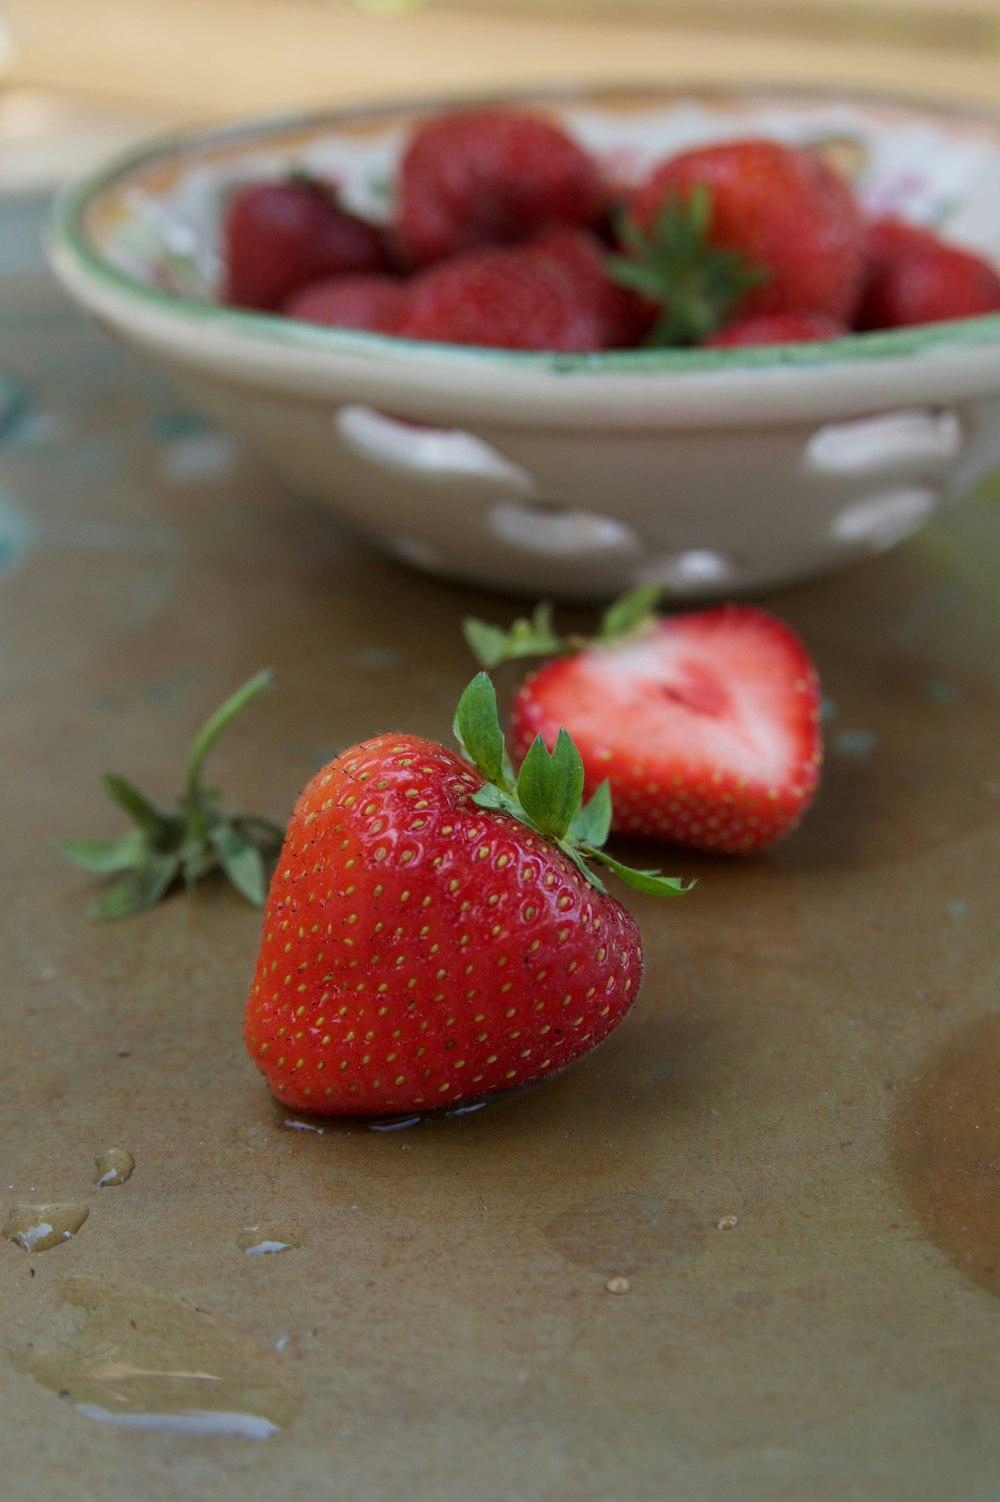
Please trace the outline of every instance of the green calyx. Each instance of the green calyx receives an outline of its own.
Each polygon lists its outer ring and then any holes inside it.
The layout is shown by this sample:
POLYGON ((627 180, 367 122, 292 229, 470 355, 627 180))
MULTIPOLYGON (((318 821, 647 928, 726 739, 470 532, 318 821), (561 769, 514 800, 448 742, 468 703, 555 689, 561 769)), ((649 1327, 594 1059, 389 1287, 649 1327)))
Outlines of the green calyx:
POLYGON ((550 754, 540 735, 531 746, 516 778, 504 745, 493 684, 485 672, 477 673, 458 701, 453 730, 466 756, 488 780, 472 797, 480 808, 505 813, 551 842, 569 858, 598 892, 605 894, 606 888, 587 862, 594 861, 613 871, 626 885, 655 896, 677 896, 689 888, 682 878, 665 877, 655 870, 638 870, 627 866, 607 854, 602 848, 611 829, 612 805, 609 785, 605 780, 587 802, 583 802, 584 770, 580 755, 569 733, 561 727, 554 749, 550 754))
POLYGON ((506 631, 474 618, 465 619, 462 626, 463 634, 476 659, 482 667, 489 669, 511 660, 537 656, 562 656, 571 655, 592 645, 607 645, 647 629, 656 619, 655 607, 662 592, 660 585, 641 585, 623 595, 604 612, 594 637, 560 636, 554 629, 550 602, 540 602, 530 618, 520 618, 506 631))
POLYGON ((280 826, 256 815, 226 812, 220 807, 218 791, 203 786, 202 773, 205 760, 221 733, 274 680, 267 670, 255 675, 223 703, 198 732, 188 760, 184 791, 178 801, 178 812, 160 810, 126 779, 109 773, 102 780, 108 795, 129 815, 135 827, 119 840, 110 842, 83 840, 62 842, 59 848, 76 865, 91 872, 115 877, 91 909, 94 916, 105 918, 124 917, 155 904, 178 881, 188 889, 212 872, 221 869, 235 888, 254 905, 263 906, 267 890, 267 861, 278 853, 285 833, 280 826))
POLYGON ((644 341, 645 348, 684 347, 700 345, 723 325, 744 294, 768 278, 766 269, 751 265, 740 252, 713 244, 710 237, 711 191, 705 184, 699 184, 687 195, 668 194, 650 231, 643 231, 630 217, 623 217, 618 228, 625 255, 609 257, 605 264, 612 279, 660 306, 660 314, 644 341))

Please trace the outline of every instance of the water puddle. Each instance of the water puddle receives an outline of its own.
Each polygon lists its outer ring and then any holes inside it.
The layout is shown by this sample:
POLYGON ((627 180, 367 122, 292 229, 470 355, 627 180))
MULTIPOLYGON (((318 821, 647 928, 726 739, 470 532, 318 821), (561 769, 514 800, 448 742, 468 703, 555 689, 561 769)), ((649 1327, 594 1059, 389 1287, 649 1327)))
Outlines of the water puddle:
POLYGON ((894 1155, 900 1178, 927 1237, 973 1282, 995 1294, 1000 1294, 1000 1090, 1000 1011, 977 1019, 954 1032, 927 1058, 902 1099, 894 1121, 894 1155))
POLYGON ((128 1428, 265 1439, 289 1425, 302 1401, 298 1380, 275 1353, 264 1349, 248 1336, 175 1297, 148 1288, 111 1285, 97 1278, 82 1277, 69 1280, 60 1289, 63 1300, 84 1312, 78 1327, 70 1334, 14 1354, 14 1364, 92 1420, 128 1428))

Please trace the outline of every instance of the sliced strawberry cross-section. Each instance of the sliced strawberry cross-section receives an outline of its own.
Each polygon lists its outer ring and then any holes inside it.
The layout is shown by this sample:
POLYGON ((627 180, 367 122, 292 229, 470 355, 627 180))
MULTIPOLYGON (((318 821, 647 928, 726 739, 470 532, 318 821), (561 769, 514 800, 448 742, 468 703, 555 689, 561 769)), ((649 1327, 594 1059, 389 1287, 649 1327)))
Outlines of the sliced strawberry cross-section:
POLYGON ((644 611, 641 590, 636 611, 613 606, 595 643, 563 642, 552 634, 547 613, 517 624, 506 639, 475 623, 466 629, 473 646, 495 661, 536 652, 563 651, 524 681, 513 702, 508 736, 515 765, 538 734, 551 746, 561 724, 572 735, 583 761, 588 792, 607 779, 612 797, 615 829, 719 852, 740 853, 760 850, 795 827, 816 791, 821 760, 818 676, 801 642, 785 624, 756 606, 733 604, 659 619, 644 611))

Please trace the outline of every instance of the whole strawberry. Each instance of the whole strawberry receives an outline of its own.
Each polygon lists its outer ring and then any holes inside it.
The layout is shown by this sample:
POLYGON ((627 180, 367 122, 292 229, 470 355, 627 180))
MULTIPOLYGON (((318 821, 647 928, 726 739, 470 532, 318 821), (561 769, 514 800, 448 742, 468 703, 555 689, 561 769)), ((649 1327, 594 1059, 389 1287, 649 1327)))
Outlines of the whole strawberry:
POLYGON ((385 235, 377 227, 339 208, 334 188, 313 178, 297 176, 284 181, 251 183, 236 190, 228 201, 224 214, 222 251, 225 269, 222 299, 229 304, 264 311, 276 311, 289 296, 309 284, 329 277, 388 270, 391 259, 385 235))
POLYGON ((535 237, 525 248, 533 254, 549 258, 565 280, 575 287, 581 304, 592 308, 599 318, 601 345, 607 349, 631 348, 639 344, 655 319, 657 308, 636 293, 619 284, 609 273, 606 251, 600 240, 590 231, 564 226, 552 226, 535 237))
POLYGON ((512 657, 560 653, 524 681, 513 702, 508 737, 515 765, 537 735, 550 745, 563 724, 572 736, 584 763, 587 788, 609 780, 614 806, 614 829, 721 853, 750 853, 764 848, 796 826, 816 792, 821 761, 818 679, 804 647, 785 624, 755 606, 733 604, 658 619, 652 612, 656 588, 636 589, 607 612, 600 636, 593 643, 556 637, 547 607, 540 607, 531 621, 518 621, 508 634, 479 622, 466 622, 466 634, 479 659, 491 665, 512 657))
POLYGON ((544 118, 508 108, 485 107, 456 111, 431 119, 416 127, 402 158, 398 182, 396 227, 402 245, 414 264, 428 264, 477 247, 526 239, 548 222, 589 226, 600 217, 605 197, 596 163, 565 132, 544 118))
POLYGON ((1000 273, 977 254, 946 243, 930 230, 888 217, 874 222, 869 228, 866 279, 858 319, 859 327, 866 330, 895 328, 971 317, 1000 311, 1000 273))
POLYGON ((396 332, 406 337, 437 342, 525 350, 564 352, 592 352, 603 348, 606 318, 601 302, 581 286, 579 275, 556 257, 528 246, 475 250, 425 270, 410 285, 407 308, 396 332))
POLYGON ((417 735, 383 734, 343 752, 311 780, 296 805, 267 903, 263 937, 245 1017, 246 1046, 275 1096, 293 1109, 332 1115, 372 1116, 449 1108, 553 1076, 599 1043, 622 1020, 636 997, 643 968, 635 922, 583 863, 596 857, 642 890, 671 894, 683 889, 677 880, 626 870, 600 850, 611 817, 607 788, 582 807, 583 766, 567 735, 559 736, 551 758, 540 742, 528 756, 515 786, 506 760, 491 683, 480 673, 460 700, 455 728, 474 764, 417 735))
POLYGON ((338 277, 314 283, 295 293, 284 304, 282 310, 289 317, 326 325, 385 333, 395 333, 401 323, 407 303, 407 289, 402 281, 387 274, 372 272, 338 277))
POLYGON ((698 343, 711 335, 730 315, 769 312, 813 313, 850 324, 859 299, 865 255, 865 229, 849 185, 816 154, 772 141, 752 139, 694 149, 661 163, 635 193, 623 229, 624 242, 635 270, 629 283, 639 290, 658 294, 666 312, 663 342, 698 343))

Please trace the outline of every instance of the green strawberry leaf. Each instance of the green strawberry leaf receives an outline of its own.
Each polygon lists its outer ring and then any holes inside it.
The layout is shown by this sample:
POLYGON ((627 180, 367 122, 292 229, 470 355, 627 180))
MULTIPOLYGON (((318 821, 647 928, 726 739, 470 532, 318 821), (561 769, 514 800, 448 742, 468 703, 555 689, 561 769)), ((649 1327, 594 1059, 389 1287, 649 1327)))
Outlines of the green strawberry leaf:
POLYGON ((643 230, 626 215, 618 225, 618 236, 626 254, 605 259, 610 278, 659 304, 662 312, 644 342, 646 347, 688 346, 701 344, 719 329, 746 293, 767 279, 769 274, 765 267, 753 265, 739 252, 711 242, 712 202, 709 186, 700 183, 688 195, 668 194, 649 232, 643 230))
POLYGON ((174 821, 155 807, 146 797, 127 780, 115 774, 105 774, 102 778, 103 785, 109 796, 125 810, 143 833, 154 843, 161 840, 167 836, 174 821))
POLYGON ((262 907, 266 899, 268 882, 266 866, 259 847, 237 829, 234 824, 221 820, 209 831, 209 839, 223 870, 233 886, 254 905, 262 907))
POLYGON ((454 719, 453 729, 456 737, 467 756, 489 781, 503 787, 511 781, 502 731, 500 727, 494 686, 485 672, 480 672, 467 686, 459 700, 454 719))
POLYGON ((529 618, 519 618, 506 630, 474 618, 467 618, 462 624, 463 634, 476 659, 483 668, 491 668, 516 658, 571 655, 593 644, 607 645, 641 630, 656 619, 655 606, 662 592, 662 585, 650 584, 635 587, 613 602, 604 612, 597 632, 591 639, 578 635, 560 636, 553 626, 552 605, 541 601, 529 618))
POLYGON ((576 844, 598 849, 604 845, 610 832, 613 808, 609 781, 605 780, 598 787, 589 801, 578 809, 569 827, 569 835, 576 844))
POLYGON ((583 763, 575 744, 565 729, 560 728, 554 751, 549 753, 541 737, 537 735, 524 760, 517 779, 517 798, 537 829, 551 839, 560 840, 567 832, 580 807, 584 783, 583 763))
POLYGON ((136 829, 117 841, 78 840, 59 842, 58 847, 65 856, 78 867, 96 874, 112 874, 140 867, 145 861, 149 849, 146 838, 136 829))
MULTIPOLYGON (((578 749, 566 729, 560 728, 554 749, 550 754, 541 736, 535 737, 514 784, 498 718, 495 692, 487 674, 480 671, 463 692, 455 715, 454 730, 462 749, 487 778, 470 799, 478 807, 516 820, 556 845, 598 892, 605 895, 607 888, 587 861, 601 862, 634 888, 655 895, 676 895, 688 889, 682 878, 664 877, 654 870, 633 870, 601 850, 612 823, 612 802, 609 782, 603 782, 585 805, 583 801, 584 768, 578 749)), ((636 603, 622 612, 626 624, 642 618, 636 603)))
POLYGON ((266 858, 279 850, 285 831, 271 821, 252 814, 225 815, 220 811, 218 791, 202 784, 203 763, 220 735, 255 697, 273 682, 270 672, 258 673, 226 700, 197 733, 186 767, 185 786, 174 813, 161 812, 130 782, 114 774, 103 777, 106 792, 126 811, 138 827, 119 840, 109 842, 77 840, 64 843, 61 848, 67 858, 95 874, 119 874, 94 905, 93 915, 104 918, 125 916, 157 902, 180 877, 188 890, 206 875, 221 868, 237 890, 255 904, 262 905, 266 895, 266 858))
POLYGON ((604 613, 596 640, 603 643, 611 642, 623 636, 632 634, 656 619, 655 607, 662 593, 662 586, 657 583, 638 586, 617 599, 604 613))
POLYGON ((92 906, 91 912, 93 916, 104 918, 117 918, 129 916, 155 904, 165 893, 177 876, 180 868, 180 857, 176 854, 151 854, 145 864, 139 869, 127 872, 110 885, 92 906))
POLYGON ((611 870, 626 884, 635 889, 652 895, 665 896, 683 895, 694 884, 681 878, 663 876, 658 870, 640 869, 632 868, 608 855, 606 851, 586 846, 581 847, 584 855, 597 861, 611 870))
POLYGON ((482 667, 491 668, 507 661, 530 656, 542 656, 567 651, 566 644, 552 628, 552 603, 543 601, 537 605, 531 617, 516 619, 507 632, 475 618, 467 618, 462 624, 463 634, 475 657, 482 667))

